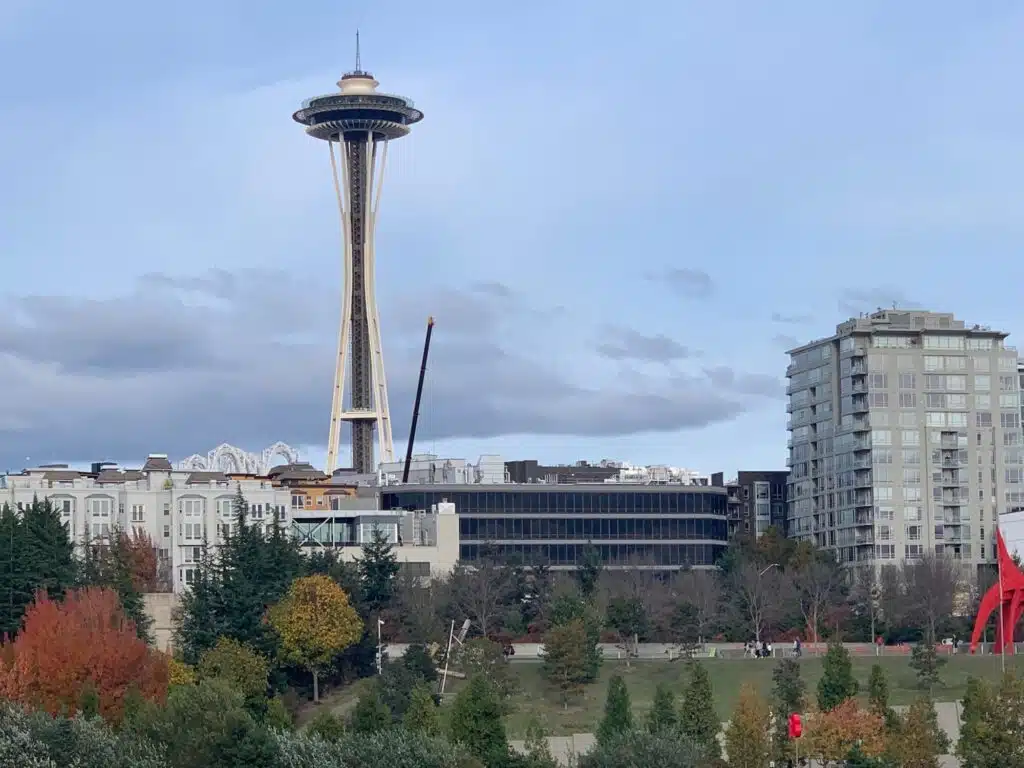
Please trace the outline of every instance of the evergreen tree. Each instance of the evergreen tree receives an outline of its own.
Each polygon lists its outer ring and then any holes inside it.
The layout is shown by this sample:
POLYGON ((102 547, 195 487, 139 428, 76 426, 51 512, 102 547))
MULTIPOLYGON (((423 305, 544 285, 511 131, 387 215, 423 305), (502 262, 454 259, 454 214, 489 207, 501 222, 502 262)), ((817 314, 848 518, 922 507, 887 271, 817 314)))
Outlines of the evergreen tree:
POLYGON ((73 555, 74 545, 58 513, 47 500, 35 500, 18 511, 13 510, 5 503, 0 511, 0 635, 17 633, 26 608, 33 600, 37 590, 43 590, 52 598, 58 598, 76 583, 76 563, 73 555))
POLYGON ((175 648, 185 663, 195 667, 204 652, 214 647, 224 630, 223 592, 218 569, 210 553, 204 545, 199 563, 194 574, 194 580, 189 589, 182 594, 177 616, 175 635, 175 648))
POLYGON ((859 745, 855 744, 850 750, 847 756, 844 764, 844 768, 889 768, 886 761, 881 758, 871 757, 865 754, 859 745))
POLYGON ((918 682, 918 686, 931 692, 936 685, 940 684, 940 669, 946 663, 946 659, 939 658, 933 643, 923 641, 913 646, 910 665, 915 671, 918 682))
POLYGON ((408 707, 403 718, 403 725, 409 730, 423 733, 430 736, 440 736, 440 720, 437 706, 429 688, 422 684, 414 687, 411 693, 408 707))
POLYGON ((598 726, 596 736, 598 744, 607 744, 632 731, 634 726, 630 697, 625 683, 621 676, 615 675, 610 679, 603 717, 598 726))
POLYGON ((834 639, 829 645, 823 661, 823 672, 817 687, 817 700, 818 708, 823 712, 829 711, 847 699, 854 697, 858 691, 858 685, 853 673, 851 660, 848 652, 840 641, 834 639))
POLYGON ((599 552, 592 542, 588 542, 581 554, 581 558, 576 572, 576 576, 582 596, 589 600, 593 595, 596 589, 602 569, 602 561, 599 552))
POLYGON ((715 712, 711 680, 707 668, 699 661, 690 661, 689 665, 690 669, 690 680, 683 699, 679 720, 679 726, 681 733, 694 743, 710 761, 720 757, 720 748, 718 736, 721 726, 719 719, 715 712))
POLYGON ((801 677, 799 664, 794 659, 783 659, 778 662, 773 672, 775 706, 774 713, 773 753, 776 764, 780 765, 794 756, 793 746, 788 735, 788 715, 802 712, 805 704, 805 684, 801 677))
POLYGON ((146 611, 143 596, 136 582, 130 540, 123 532, 116 530, 110 533, 109 541, 98 539, 86 542, 79 572, 79 585, 85 587, 112 588, 118 595, 124 615, 134 623, 139 637, 148 643, 152 642, 151 630, 152 620, 146 611))
POLYGON ((939 768, 938 757, 945 752, 949 745, 948 738, 938 725, 937 718, 932 702, 924 697, 915 701, 908 709, 905 715, 898 718, 897 725, 888 741, 887 756, 892 764, 905 768, 939 768))
POLYGON ((729 760, 729 765, 738 768, 768 768, 771 752, 769 728, 769 711, 766 703, 749 684, 744 684, 740 692, 739 698, 725 733, 726 750, 729 760))
POLYGON ((501 768, 509 758, 509 751, 500 702, 493 688, 483 677, 475 676, 458 693, 453 703, 449 718, 449 730, 452 743, 461 745, 488 768, 501 768))
POLYGON ((674 695, 665 683, 659 683, 656 687, 651 709, 648 714, 647 723, 647 728, 650 733, 655 734, 674 730, 678 723, 675 707, 674 695))
POLYGON ((362 557, 357 561, 362 585, 362 598, 367 614, 376 615, 388 607, 394 595, 395 581, 399 568, 394 547, 381 530, 375 527, 370 541, 362 546, 362 557))
POLYGON ((873 713, 884 718, 889 710, 889 695, 888 682, 882 667, 878 664, 874 664, 871 669, 868 685, 868 695, 870 708, 873 713))
POLYGON ((567 625, 576 619, 582 622, 586 635, 584 672, 581 682, 590 683, 597 679, 603 659, 599 645, 600 639, 600 623, 590 605, 578 597, 570 595, 562 595, 553 602, 550 613, 550 619, 552 627, 561 627, 567 625))
POLYGON ((558 689, 565 707, 573 696, 578 695, 589 678, 590 668, 589 644, 590 640, 585 623, 580 619, 575 619, 565 624, 552 627, 546 634, 543 654, 543 669, 546 679, 558 689))
POLYGON ((352 712, 350 724, 351 730, 357 733, 373 733, 388 728, 392 725, 393 719, 391 711, 381 698, 378 688, 374 685, 366 694, 360 697, 352 712))

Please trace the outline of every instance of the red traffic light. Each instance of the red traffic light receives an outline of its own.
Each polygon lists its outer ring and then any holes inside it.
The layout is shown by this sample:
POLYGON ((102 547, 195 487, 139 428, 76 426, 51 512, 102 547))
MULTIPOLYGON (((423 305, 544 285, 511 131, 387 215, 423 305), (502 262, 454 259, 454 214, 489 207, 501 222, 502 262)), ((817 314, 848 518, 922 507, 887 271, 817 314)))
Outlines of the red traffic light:
POLYGON ((788 725, 788 735, 790 739, 799 739, 802 735, 802 719, 800 714, 794 713, 789 716, 788 725))

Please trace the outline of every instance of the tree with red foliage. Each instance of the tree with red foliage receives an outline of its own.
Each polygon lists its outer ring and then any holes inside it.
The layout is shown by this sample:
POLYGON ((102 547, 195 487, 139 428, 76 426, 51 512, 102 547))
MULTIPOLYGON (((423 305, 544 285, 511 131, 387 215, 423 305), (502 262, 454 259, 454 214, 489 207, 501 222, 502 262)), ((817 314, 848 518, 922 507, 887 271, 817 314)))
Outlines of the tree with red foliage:
POLYGON ((125 697, 134 689, 145 699, 162 703, 166 699, 169 673, 166 657, 150 648, 138 637, 134 623, 124 617, 116 591, 107 589, 86 588, 68 591, 62 602, 52 600, 43 592, 38 593, 35 601, 26 611, 22 629, 16 638, 0 647, 0 696, 55 715, 64 711, 73 712, 79 709, 84 694, 98 698, 98 711, 107 721, 118 722, 123 717, 125 697))

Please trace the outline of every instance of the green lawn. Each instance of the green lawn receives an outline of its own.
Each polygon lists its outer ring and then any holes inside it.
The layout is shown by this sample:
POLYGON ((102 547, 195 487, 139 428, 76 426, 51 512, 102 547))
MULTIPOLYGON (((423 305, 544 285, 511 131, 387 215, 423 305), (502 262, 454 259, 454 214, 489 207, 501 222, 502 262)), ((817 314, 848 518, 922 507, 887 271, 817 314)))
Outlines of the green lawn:
MULTIPOLYGON (((521 689, 513 703, 514 710, 508 719, 509 738, 523 738, 530 721, 536 718, 552 736, 594 732, 602 713, 608 680, 615 673, 623 675, 630 693, 635 715, 641 719, 650 707, 656 685, 664 681, 679 695, 685 690, 687 675, 686 662, 633 662, 628 668, 621 662, 606 661, 602 667, 600 681, 587 687, 582 699, 564 709, 542 678, 540 663, 517 662, 512 666, 521 689)), ((764 695, 771 694, 773 661, 756 659, 705 659, 700 662, 708 666, 714 687, 717 711, 723 720, 727 719, 734 705, 742 684, 751 683, 764 695)), ((994 680, 1000 676, 999 656, 973 656, 961 655, 951 659, 941 670, 942 684, 933 692, 936 701, 952 701, 962 697, 968 676, 994 680)), ((889 680, 890 702, 895 705, 908 704, 920 693, 907 657, 885 656, 878 658, 853 658, 854 670, 864 692, 872 664, 877 662, 883 667, 889 680)), ((324 705, 339 713, 346 711, 353 705, 366 680, 325 696, 324 705)), ((821 660, 806 658, 800 661, 803 676, 812 699, 821 671, 821 660)), ((1006 666, 1024 672, 1024 659, 1009 657, 1006 666)), ((462 682, 449 678, 449 691, 455 691, 462 682)))

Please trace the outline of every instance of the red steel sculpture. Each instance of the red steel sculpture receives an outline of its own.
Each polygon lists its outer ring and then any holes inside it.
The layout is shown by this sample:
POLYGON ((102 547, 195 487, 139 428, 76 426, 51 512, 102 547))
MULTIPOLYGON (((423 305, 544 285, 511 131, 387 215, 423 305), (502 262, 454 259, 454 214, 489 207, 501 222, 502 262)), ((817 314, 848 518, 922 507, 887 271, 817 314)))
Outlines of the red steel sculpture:
POLYGON ((986 593, 980 603, 971 639, 971 653, 975 653, 985 628, 992 614, 998 611, 996 634, 993 649, 994 653, 1014 653, 1014 629, 1024 613, 1024 575, 1008 552, 1001 533, 997 528, 996 535, 997 540, 998 580, 986 593))

